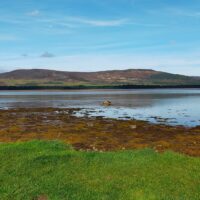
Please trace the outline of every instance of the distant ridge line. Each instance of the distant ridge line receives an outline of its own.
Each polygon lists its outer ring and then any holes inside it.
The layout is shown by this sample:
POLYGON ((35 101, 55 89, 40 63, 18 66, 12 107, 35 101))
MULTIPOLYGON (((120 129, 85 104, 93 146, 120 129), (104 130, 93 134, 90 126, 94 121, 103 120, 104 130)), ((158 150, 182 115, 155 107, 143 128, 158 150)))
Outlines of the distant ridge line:
POLYGON ((175 86, 195 86, 200 85, 200 77, 186 76, 185 75, 173 74, 165 72, 157 71, 150 69, 134 69, 118 70, 114 70, 91 72, 76 72, 62 71, 42 69, 22 69, 0 74, 0 86, 3 87, 40 87, 46 87, 50 88, 54 87, 58 88, 69 87, 74 87, 72 88, 83 86, 88 88, 95 87, 99 87, 103 88, 108 87, 122 87, 128 86, 137 87, 141 86, 146 87, 153 87, 168 86, 166 87, 175 86))

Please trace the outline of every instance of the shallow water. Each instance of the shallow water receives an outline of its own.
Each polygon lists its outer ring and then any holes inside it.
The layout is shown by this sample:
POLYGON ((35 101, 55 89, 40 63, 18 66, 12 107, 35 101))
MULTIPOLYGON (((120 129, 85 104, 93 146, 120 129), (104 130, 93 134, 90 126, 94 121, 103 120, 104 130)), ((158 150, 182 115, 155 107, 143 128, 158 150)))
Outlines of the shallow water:
POLYGON ((0 91, 0 108, 3 109, 23 107, 79 107, 84 109, 76 115, 102 116, 106 117, 127 119, 130 118, 146 120, 155 123, 161 123, 175 125, 195 126, 200 125, 200 89, 142 89, 138 90, 82 90, 72 91, 74 90, 66 91, 0 91), (113 104, 113 106, 105 108, 100 105, 105 100, 110 100, 113 104))

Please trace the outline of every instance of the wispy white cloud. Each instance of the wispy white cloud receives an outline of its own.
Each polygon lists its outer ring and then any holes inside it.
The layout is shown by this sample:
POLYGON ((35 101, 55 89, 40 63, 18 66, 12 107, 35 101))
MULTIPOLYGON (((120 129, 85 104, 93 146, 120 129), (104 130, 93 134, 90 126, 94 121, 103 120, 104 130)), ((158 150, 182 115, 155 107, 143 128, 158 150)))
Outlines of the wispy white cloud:
POLYGON ((0 22, 11 24, 19 25, 24 27, 37 25, 38 29, 38 31, 43 30, 49 29, 49 33, 50 35, 51 31, 55 33, 59 33, 59 31, 66 33, 66 30, 70 31, 77 28, 86 27, 103 27, 107 28, 112 27, 118 27, 127 25, 130 26, 139 26, 153 28, 160 27, 164 27, 165 25, 164 24, 152 23, 148 23, 136 21, 131 18, 122 18, 124 17, 118 18, 98 18, 98 19, 90 17, 84 16, 78 16, 62 15, 42 12, 39 10, 33 10, 29 12, 28 12, 24 15, 0 16, 0 22))
POLYGON ((1 35, 0 33, 0 41, 15 41, 20 39, 16 37, 17 36, 9 35, 1 35))
POLYGON ((150 10, 145 11, 150 14, 159 15, 163 14, 164 15, 172 15, 176 16, 189 17, 200 17, 200 10, 194 9, 187 9, 179 7, 164 7, 163 9, 155 10, 152 9, 150 10))
POLYGON ((32 25, 30 26, 38 25, 38 30, 42 29, 41 30, 46 28, 51 29, 55 32, 55 28, 57 30, 61 28, 63 33, 63 27, 65 31, 67 30, 71 30, 76 28, 80 28, 85 26, 92 27, 115 27, 124 25, 128 24, 129 20, 125 19, 99 19, 89 18, 77 16, 60 16, 44 14, 45 13, 41 14, 41 12, 37 10, 31 12, 26 14, 26 16, 0 16, 0 22, 1 22, 13 25, 27 26, 32 25), (27 18, 27 16, 31 17, 32 18, 27 18), (37 17, 40 15, 42 17, 37 17))
POLYGON ((134 50, 137 51, 137 50, 145 48, 147 50, 158 49, 172 47, 172 45, 176 45, 180 47, 184 46, 185 48, 185 45, 178 44, 174 41, 169 41, 169 43, 161 43, 163 44, 152 43, 152 42, 148 44, 142 44, 131 41, 132 42, 126 40, 122 41, 117 41, 102 43, 83 44, 78 44, 70 45, 66 46, 65 44, 61 43, 56 44, 53 46, 57 49, 62 50, 69 50, 67 51, 74 50, 82 50, 86 51, 101 50, 109 50, 109 52, 115 50, 115 51, 118 49, 120 51, 127 48, 131 48, 134 52, 134 50))
POLYGON ((133 21, 129 21, 127 24, 135 26, 147 27, 152 28, 159 28, 166 27, 166 24, 156 23, 148 23, 133 21))
POLYGON ((36 22, 45 24, 52 28, 54 28, 54 26, 60 26, 68 28, 75 28, 78 26, 74 23, 72 23, 67 20, 63 20, 63 18, 62 17, 58 18, 54 17, 55 18, 47 17, 45 18, 41 18, 36 20, 36 22))
POLYGON ((126 24, 128 24, 128 20, 126 19, 112 19, 114 20, 108 19, 98 19, 100 20, 89 18, 77 16, 65 16, 63 17, 55 16, 53 17, 46 17, 41 19, 37 19, 38 22, 51 24, 53 25, 57 25, 70 28, 76 28, 81 26, 84 25, 100 27, 109 27, 120 26, 126 24))
POLYGON ((175 15, 183 16, 188 17, 200 17, 200 11, 196 10, 189 10, 178 8, 168 8, 167 10, 171 13, 175 15))
POLYGON ((68 20, 72 22, 83 24, 85 24, 93 26, 100 26, 98 27, 103 26, 101 27, 106 26, 104 27, 109 26, 119 26, 123 25, 127 23, 127 19, 122 19, 108 20, 110 19, 106 20, 100 20, 92 19, 81 17, 69 17, 68 20))
POLYGON ((28 16, 31 16, 35 17, 40 15, 42 13, 40 11, 36 9, 37 10, 33 10, 27 13, 28 16))

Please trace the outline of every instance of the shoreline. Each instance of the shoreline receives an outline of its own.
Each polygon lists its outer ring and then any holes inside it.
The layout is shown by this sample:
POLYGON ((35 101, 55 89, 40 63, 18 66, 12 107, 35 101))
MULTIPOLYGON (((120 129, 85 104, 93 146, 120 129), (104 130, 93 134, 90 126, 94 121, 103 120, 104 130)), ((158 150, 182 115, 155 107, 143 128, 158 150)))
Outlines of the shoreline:
POLYGON ((73 113, 81 109, 65 108, 19 108, 17 109, 0 110, 0 142, 12 142, 36 140, 60 140, 72 145, 76 150, 91 151, 109 151, 128 150, 150 148, 158 152, 163 152, 169 150, 197 157, 200 157, 200 126, 191 128, 182 126, 174 126, 159 124, 154 124, 144 121, 129 119, 128 120, 110 119, 99 117, 75 117, 73 113))
POLYGON ((105 89, 123 89, 121 90, 130 89, 200 89, 200 85, 113 85, 97 86, 78 85, 76 86, 0 86, 0 91, 5 91, 5 90, 9 91, 28 90, 66 90, 90 90, 94 89, 98 90, 105 89))

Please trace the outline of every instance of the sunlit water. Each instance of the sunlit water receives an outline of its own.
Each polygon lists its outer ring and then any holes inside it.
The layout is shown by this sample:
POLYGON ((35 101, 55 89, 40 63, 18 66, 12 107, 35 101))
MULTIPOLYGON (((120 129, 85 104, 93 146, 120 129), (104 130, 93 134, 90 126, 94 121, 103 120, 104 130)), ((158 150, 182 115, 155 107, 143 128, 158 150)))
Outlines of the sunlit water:
POLYGON ((100 90, 54 91, 0 91, 0 108, 5 109, 23 107, 57 107, 64 108, 69 107, 84 108, 76 115, 81 116, 87 115, 90 116, 101 116, 110 118, 133 119, 138 119, 147 120, 154 123, 162 123, 174 125, 196 126, 200 124, 200 90, 196 89, 154 89, 150 90, 141 89, 139 90, 100 90), (101 105, 104 100, 109 100, 113 103, 111 107, 103 107, 101 105))

